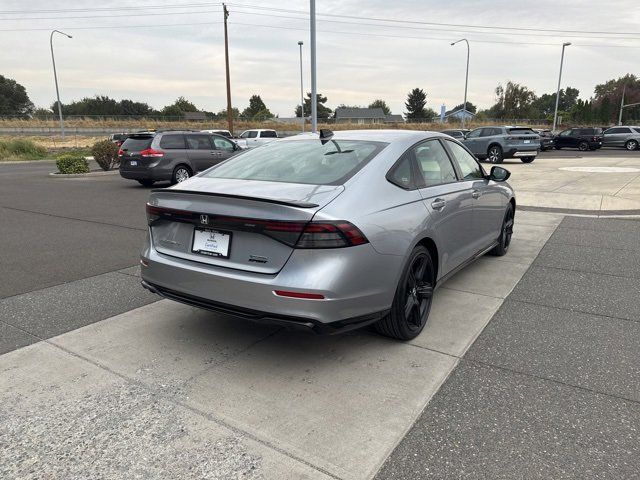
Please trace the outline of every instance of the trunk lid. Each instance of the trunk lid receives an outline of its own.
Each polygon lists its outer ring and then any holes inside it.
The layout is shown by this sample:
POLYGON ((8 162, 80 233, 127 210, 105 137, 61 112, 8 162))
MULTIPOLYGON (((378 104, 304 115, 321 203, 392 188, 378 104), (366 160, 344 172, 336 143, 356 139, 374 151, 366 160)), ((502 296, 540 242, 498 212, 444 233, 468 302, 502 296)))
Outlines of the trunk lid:
POLYGON ((167 215, 162 214, 150 227, 154 248, 160 253, 200 263, 258 273, 275 274, 285 265, 293 250, 292 244, 298 236, 297 225, 310 221, 317 211, 333 200, 344 190, 344 186, 296 184, 277 182, 195 177, 188 181, 168 189, 159 189, 151 191, 149 203, 152 207, 169 210, 167 215), (193 252, 202 244, 201 237, 212 231, 221 233, 222 255, 217 251, 214 255, 193 252))

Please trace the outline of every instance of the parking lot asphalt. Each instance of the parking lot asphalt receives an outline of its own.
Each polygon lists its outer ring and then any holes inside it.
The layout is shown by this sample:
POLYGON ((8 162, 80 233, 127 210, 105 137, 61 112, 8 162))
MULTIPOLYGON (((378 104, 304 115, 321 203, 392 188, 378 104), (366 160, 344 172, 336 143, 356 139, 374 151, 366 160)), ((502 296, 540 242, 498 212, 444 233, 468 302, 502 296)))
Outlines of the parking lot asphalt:
POLYGON ((379 479, 459 478, 637 478, 640 471, 640 367, 636 359, 640 342, 640 280, 637 267, 640 263, 640 221, 566 217, 518 284, 378 474, 379 479))
POLYGON ((593 471, 595 476, 625 478, 638 469, 638 372, 635 358, 639 337, 638 222, 631 220, 580 218, 534 211, 518 211, 512 247, 506 257, 484 257, 455 276, 437 292, 428 325, 420 336, 408 344, 392 341, 366 330, 335 337, 321 337, 248 323, 157 298, 139 287, 137 258, 145 222, 144 203, 148 190, 114 176, 77 180, 48 179, 52 164, 0 165, 0 212, 7 217, 24 215, 2 230, 4 279, 0 301, 0 478, 132 478, 329 478, 350 479, 381 478, 513 478, 531 472, 533 477, 583 478, 593 471), (27 238, 42 219, 44 254, 25 251, 37 242, 27 238), (101 248, 90 248, 82 238, 97 242, 101 248))

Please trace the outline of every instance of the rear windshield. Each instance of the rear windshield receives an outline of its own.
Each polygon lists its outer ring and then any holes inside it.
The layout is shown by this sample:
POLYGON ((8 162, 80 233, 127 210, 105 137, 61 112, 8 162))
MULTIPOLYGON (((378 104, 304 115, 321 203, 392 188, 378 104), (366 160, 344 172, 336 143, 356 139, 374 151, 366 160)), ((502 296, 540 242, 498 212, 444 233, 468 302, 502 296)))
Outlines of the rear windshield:
POLYGON ((344 183, 389 144, 382 142, 346 140, 331 140, 323 143, 319 140, 298 140, 273 142, 259 148, 247 151, 207 171, 203 176, 211 178, 223 178, 323 185, 338 185, 344 183))
POLYGON ((153 139, 153 136, 133 136, 126 139, 121 148, 124 150, 133 151, 140 151, 149 148, 153 139))
POLYGON ((523 135, 532 135, 537 133, 530 128, 510 128, 509 131, 510 134, 523 135))

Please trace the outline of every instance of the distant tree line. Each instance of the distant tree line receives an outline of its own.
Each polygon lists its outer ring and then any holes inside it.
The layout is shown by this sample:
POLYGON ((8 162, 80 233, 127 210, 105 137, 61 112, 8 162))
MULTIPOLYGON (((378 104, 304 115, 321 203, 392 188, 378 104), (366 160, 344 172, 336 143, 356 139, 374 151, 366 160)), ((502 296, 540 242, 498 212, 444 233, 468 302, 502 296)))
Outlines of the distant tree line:
MULTIPOLYGON (((595 86, 593 96, 587 100, 579 99, 579 89, 568 87, 560 91, 558 112, 564 123, 586 124, 595 123, 609 124, 617 121, 623 89, 625 93, 625 104, 640 102, 640 78, 631 73, 595 86)), ((141 117, 158 116, 184 118, 188 112, 204 112, 207 118, 213 120, 226 118, 226 108, 214 113, 202 110, 181 95, 173 103, 157 110, 146 103, 127 99, 117 100, 104 95, 95 95, 61 105, 64 116, 136 116, 141 117)), ((476 114, 476 119, 514 119, 551 120, 554 113, 556 96, 555 92, 538 95, 524 85, 509 81, 505 85, 499 84, 495 90, 495 103, 489 108, 480 111, 473 103, 467 101, 466 110, 476 114)), ((57 101, 48 108, 35 108, 28 96, 25 88, 14 80, 0 75, 0 115, 39 117, 50 116, 57 113, 57 101)), ((418 122, 428 122, 438 117, 437 113, 427 106, 427 92, 420 88, 414 88, 407 94, 404 115, 407 121, 418 122)), ((248 106, 241 111, 233 107, 233 118, 248 120, 267 120, 275 117, 258 94, 249 97, 248 106)), ((319 120, 327 120, 335 116, 335 112, 326 105, 328 100, 326 96, 317 93, 317 114, 319 120)), ((640 119, 640 106, 625 108, 623 118, 628 122, 640 119)), ((381 108, 386 116, 392 112, 384 99, 376 99, 369 104, 368 108, 381 108)), ((311 93, 307 93, 304 102, 304 114, 307 118, 311 112, 311 93)), ((301 105, 297 105, 294 110, 295 117, 301 117, 301 105)), ((452 113, 463 108, 462 103, 447 112, 452 113)))

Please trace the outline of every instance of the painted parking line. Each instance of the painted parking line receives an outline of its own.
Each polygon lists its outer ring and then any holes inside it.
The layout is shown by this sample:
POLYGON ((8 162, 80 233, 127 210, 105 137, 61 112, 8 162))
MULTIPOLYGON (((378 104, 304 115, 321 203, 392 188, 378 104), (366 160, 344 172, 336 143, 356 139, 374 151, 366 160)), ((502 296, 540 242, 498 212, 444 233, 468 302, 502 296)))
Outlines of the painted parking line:
MULTIPOLYGON (((364 479, 372 477, 431 399, 531 263, 533 252, 544 244, 554 226, 556 216, 520 212, 517 217, 524 227, 514 237, 513 250, 532 244, 514 259, 483 258, 455 277, 437 293, 428 326, 420 337, 409 343, 400 343, 366 331, 331 337, 322 337, 239 321, 169 301, 160 301, 107 319, 0 357, 0 419, 22 412, 17 400, 28 396, 27 411, 46 425, 57 425, 52 415, 72 421, 78 434, 60 425, 48 431, 21 415, 28 439, 12 434, 12 469, 43 467, 65 442, 74 448, 88 436, 100 436, 101 448, 111 454, 111 465, 100 464, 98 452, 71 458, 61 472, 83 467, 73 462, 102 465, 104 469, 126 466, 153 477, 155 466, 150 463, 173 450, 182 462, 189 449, 204 442, 211 444, 219 465, 197 447, 192 460, 195 469, 203 463, 224 473, 230 468, 248 469, 246 478, 325 478, 364 479), (115 450, 116 442, 137 442, 134 448, 149 448, 149 453, 131 461, 126 448, 115 450), (109 420, 92 424, 101 410, 109 420), (245 460, 235 458, 234 450, 243 451, 245 460), (35 455, 36 444, 50 445, 35 455), (151 445, 154 431, 161 445, 151 445), (179 424, 180 435, 173 430, 179 424), (37 460, 27 465, 27 458, 37 460)), ((0 441, 8 434, 0 428, 0 441)), ((174 468, 187 468, 178 462, 174 468)))

